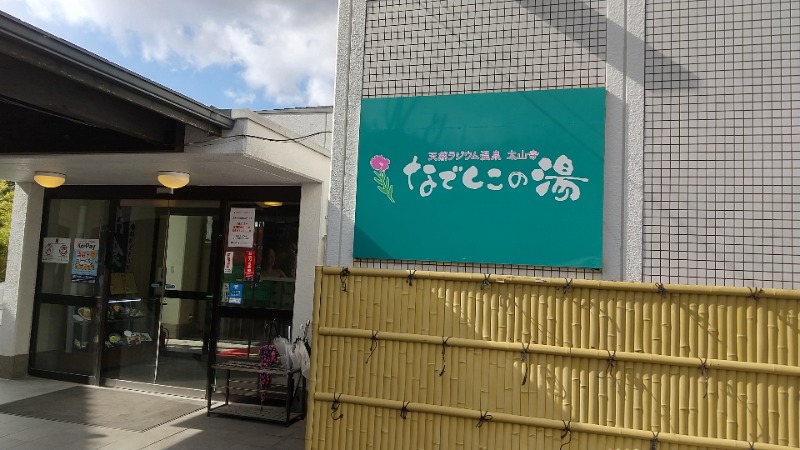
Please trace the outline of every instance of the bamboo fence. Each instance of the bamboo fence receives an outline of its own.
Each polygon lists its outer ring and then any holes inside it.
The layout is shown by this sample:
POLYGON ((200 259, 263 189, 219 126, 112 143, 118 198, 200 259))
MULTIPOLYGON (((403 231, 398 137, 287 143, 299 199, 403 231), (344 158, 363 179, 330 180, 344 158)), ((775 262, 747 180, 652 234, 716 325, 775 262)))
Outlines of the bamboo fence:
POLYGON ((530 277, 318 267, 314 304, 311 398, 306 437, 306 449, 606 449, 787 449, 800 447, 800 291, 534 278, 530 277))

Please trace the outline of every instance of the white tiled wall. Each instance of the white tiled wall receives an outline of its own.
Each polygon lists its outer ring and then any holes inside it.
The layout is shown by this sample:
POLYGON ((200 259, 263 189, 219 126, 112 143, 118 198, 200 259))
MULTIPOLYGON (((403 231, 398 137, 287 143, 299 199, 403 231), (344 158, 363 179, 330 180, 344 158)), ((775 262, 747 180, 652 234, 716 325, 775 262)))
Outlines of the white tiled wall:
POLYGON ((661 282, 790 288, 800 288, 800 149, 800 1, 711 2, 651 0, 646 3, 646 25, 644 195, 644 279, 661 282))

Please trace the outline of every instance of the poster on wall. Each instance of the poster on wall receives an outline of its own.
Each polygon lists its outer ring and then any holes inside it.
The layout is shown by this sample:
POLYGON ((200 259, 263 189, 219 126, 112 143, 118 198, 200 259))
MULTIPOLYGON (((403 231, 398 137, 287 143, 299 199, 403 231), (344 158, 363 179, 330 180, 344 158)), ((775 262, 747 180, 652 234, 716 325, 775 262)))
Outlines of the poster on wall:
POLYGON ((42 248, 41 262, 46 263, 69 264, 70 260, 70 238, 48 237, 43 237, 42 248))
POLYGON ((361 107, 354 246, 354 257, 367 258, 601 268, 602 256, 603 177, 605 112, 605 88, 584 88, 553 90, 363 99, 361 107))
POLYGON ((255 271, 255 251, 245 251, 244 267, 243 274, 243 281, 252 281, 254 277, 255 271))
POLYGON ((243 285, 238 283, 229 283, 228 303, 233 304, 241 304, 243 296, 243 285))
POLYGON ((87 283, 94 284, 97 279, 98 258, 99 250, 99 239, 88 239, 76 238, 74 242, 71 267, 71 281, 75 283, 87 283))
POLYGON ((234 252, 232 251, 226 251, 225 254, 224 264, 223 271, 224 274, 231 274, 233 270, 233 262, 234 252))
POLYGON ((228 247, 235 247, 252 248, 253 244, 255 213, 255 208, 231 208, 230 213, 230 217, 228 231, 228 247))
POLYGON ((117 207, 116 221, 114 227, 114 245, 112 251, 112 273, 119 273, 130 272, 132 263, 135 234, 135 223, 131 221, 131 207, 117 207))

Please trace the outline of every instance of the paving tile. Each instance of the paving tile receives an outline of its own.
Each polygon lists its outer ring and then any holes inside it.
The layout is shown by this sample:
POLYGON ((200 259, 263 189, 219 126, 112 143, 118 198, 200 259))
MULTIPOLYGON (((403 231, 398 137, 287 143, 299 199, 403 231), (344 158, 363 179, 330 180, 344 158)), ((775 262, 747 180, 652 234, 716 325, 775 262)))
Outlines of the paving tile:
POLYGON ((20 441, 13 439, 4 437, 0 437, 0 450, 6 450, 14 448, 27 443, 24 441, 20 441))
POLYGON ((286 438, 279 442, 272 448, 275 450, 305 450, 305 440, 303 439, 286 438))

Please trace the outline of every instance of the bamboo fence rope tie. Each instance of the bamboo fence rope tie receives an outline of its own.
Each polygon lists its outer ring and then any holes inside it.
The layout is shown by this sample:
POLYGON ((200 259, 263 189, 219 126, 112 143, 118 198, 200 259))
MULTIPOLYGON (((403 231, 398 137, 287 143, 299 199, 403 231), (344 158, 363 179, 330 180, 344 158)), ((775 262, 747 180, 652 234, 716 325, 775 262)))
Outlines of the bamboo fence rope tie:
POLYGON ((408 405, 411 403, 408 401, 404 401, 402 406, 400 410, 400 417, 404 420, 408 419, 407 418, 408 412, 409 414, 408 405))
POLYGON ((562 287, 562 288, 564 295, 568 294, 572 291, 574 287, 573 285, 574 279, 570 278, 565 278, 565 283, 562 287))
POLYGON ((651 440, 650 441, 650 450, 657 450, 658 444, 658 438, 659 432, 652 432, 653 436, 651 440))
POLYGON ((379 332, 376 330, 374 330, 371 339, 370 350, 364 362, 366 364, 367 364, 378 346, 378 336, 379 332))
POLYGON ((484 412, 482 411, 478 411, 480 412, 480 416, 476 425, 477 428, 481 428, 483 424, 484 423, 493 419, 493 417, 489 412, 488 410, 484 412))
POLYGON ((522 383, 523 387, 527 382, 529 370, 528 359, 528 351, 530 347, 531 343, 530 342, 523 346, 521 358, 521 364, 524 365, 525 370, 524 373, 522 383))
POLYGON ((340 399, 343 394, 339 393, 338 397, 334 391, 333 398, 331 408, 330 416, 334 421, 339 420, 343 417, 343 413, 339 412, 339 416, 335 417, 335 414, 339 409, 341 405, 340 399))
POLYGON ((655 284, 657 291, 658 294, 662 299, 666 298, 667 294, 667 290, 664 284, 659 282, 655 284))
POLYGON ((707 363, 708 357, 700 359, 700 364, 699 368, 700 374, 704 377, 705 391, 703 397, 704 399, 707 398, 708 392, 708 367, 707 363))
POLYGON ((759 301, 760 300, 760 296, 764 293, 764 290, 756 287, 752 288, 748 287, 750 294, 749 296, 755 301, 759 301))
POLYGON ((340 280, 341 284, 341 290, 344 292, 348 291, 347 290, 347 283, 348 277, 351 273, 349 269, 345 266, 339 273, 340 280))
POLYGON ((572 439, 571 426, 571 421, 562 421, 563 425, 563 429, 562 429, 560 437, 562 441, 560 448, 560 450, 562 449, 570 443, 572 439), (563 442, 563 439, 568 436, 568 440, 565 442, 563 442))
POLYGON ((607 350, 608 354, 607 361, 606 359, 607 363, 606 373, 609 374, 612 372, 615 367, 616 363, 616 350, 612 352, 609 350, 607 350))
MULTIPOLYGON (((750 297, 751 290, 744 287, 718 286, 706 286, 671 284, 662 284, 671 294, 687 294, 692 293, 710 295, 750 297)), ((658 293, 656 284, 599 280, 577 279, 573 281, 573 288, 603 289, 627 291, 639 291, 647 293, 658 293)), ((511 275, 495 275, 491 281, 497 283, 508 283, 559 287, 564 285, 563 278, 552 278, 511 275)), ((485 278, 485 274, 424 271, 416 271, 415 279, 423 279, 461 281, 481 281, 485 278)), ((399 270, 364 268, 353 267, 348 269, 351 276, 372 276, 396 278, 406 278, 409 270, 399 270)), ((800 300, 800 290, 771 289, 760 289, 759 299, 776 298, 800 300)), ((339 275, 344 267, 323 266, 323 275, 339 275)))
POLYGON ((413 280, 417 279, 416 278, 416 271, 414 268, 413 270, 409 270, 409 272, 407 278, 407 282, 409 286, 413 286, 413 280))
MULTIPOLYGON (((662 431, 658 433, 658 443, 663 444, 669 444, 720 449, 741 450, 751 449, 751 442, 720 438, 684 435, 662 431)), ((582 433, 634 439, 650 442, 654 436, 652 431, 641 430, 596 424, 568 422, 571 433, 582 433)), ((410 412, 418 412, 423 414, 442 415, 458 418, 474 420, 479 420, 484 411, 409 402, 405 408, 410 412)), ((560 420, 534 417, 515 416, 511 414, 494 412, 492 416, 492 422, 510 424, 564 431, 564 421, 560 420)), ((335 394, 340 403, 344 403, 380 409, 402 409, 404 402, 392 400, 370 398, 341 394, 335 394)), ((789 450, 794 447, 767 443, 756 443, 754 448, 761 450, 789 450)), ((315 395, 315 401, 330 402, 334 401, 334 393, 318 392, 315 395)))
POLYGON ((441 351, 442 359, 442 368, 440 372, 438 374, 440 377, 444 375, 446 368, 446 349, 448 345, 448 341, 452 338, 450 337, 442 337, 441 346, 442 344, 442 353, 441 351))
MULTIPOLYGON (((446 338, 446 346, 515 352, 519 352, 518 343, 489 341, 450 337, 443 337, 390 332, 381 332, 383 341, 414 342, 426 344, 441 345, 446 338)), ((800 376, 800 367, 787 366, 769 363, 760 363, 714 359, 706 358, 706 367, 710 370, 730 370, 734 371, 791 376, 800 376)), ((648 354, 629 352, 615 352, 617 362, 646 363, 697 368, 697 358, 689 357, 648 354)), ((608 360, 607 350, 595 349, 569 348, 554 345, 538 344, 530 343, 529 353, 533 353, 578 358, 586 358, 608 360)), ((320 327, 320 334, 324 336, 352 337, 371 339, 371 330, 350 329, 327 327, 320 327)))
POLYGON ((480 290, 484 290, 484 288, 491 285, 490 276, 490 274, 484 274, 484 278, 480 286, 480 290))

